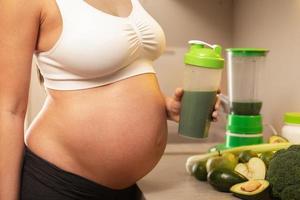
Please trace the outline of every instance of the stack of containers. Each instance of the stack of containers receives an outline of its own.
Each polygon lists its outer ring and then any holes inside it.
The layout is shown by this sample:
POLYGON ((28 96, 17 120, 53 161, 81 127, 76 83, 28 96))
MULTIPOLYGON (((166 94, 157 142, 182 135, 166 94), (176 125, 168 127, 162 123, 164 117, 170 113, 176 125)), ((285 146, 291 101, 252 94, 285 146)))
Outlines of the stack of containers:
POLYGON ((259 78, 263 68, 266 55, 268 50, 264 49, 236 48, 227 49, 227 56, 228 60, 227 65, 228 88, 230 108, 230 114, 228 115, 228 119, 226 137, 226 148, 238 147, 239 146, 259 144, 263 143, 263 128, 262 117, 260 113, 263 104, 261 99, 258 96, 258 88, 259 78))

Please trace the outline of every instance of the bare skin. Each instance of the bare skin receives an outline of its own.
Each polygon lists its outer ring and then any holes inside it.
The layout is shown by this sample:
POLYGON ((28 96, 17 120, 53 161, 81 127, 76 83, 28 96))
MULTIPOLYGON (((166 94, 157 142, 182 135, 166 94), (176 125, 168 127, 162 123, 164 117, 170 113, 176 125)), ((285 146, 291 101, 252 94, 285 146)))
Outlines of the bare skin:
MULTIPOLYGON (((98 183, 116 189, 125 188, 133 184, 152 170, 161 157, 165 148, 167 136, 167 119, 179 122, 180 103, 183 91, 180 87, 175 92, 173 97, 165 97, 160 90, 155 74, 142 74, 109 85, 83 90, 69 91, 47 90, 48 96, 43 108, 26 133, 25 144, 35 153, 63 169, 85 177, 98 183)), ((0 89, 1 93, 0 104, 0 153, 0 199, 17 200, 20 180, 20 174, 24 136, 23 124, 26 111, 31 70, 32 55, 34 51, 41 52, 49 50, 55 44, 62 30, 62 22, 59 10, 54 0, 0 0, 0 28, 0 56, 0 89)), ((125 17, 129 15, 132 6, 130 0, 89 0, 88 3, 98 9, 115 16, 125 17)))

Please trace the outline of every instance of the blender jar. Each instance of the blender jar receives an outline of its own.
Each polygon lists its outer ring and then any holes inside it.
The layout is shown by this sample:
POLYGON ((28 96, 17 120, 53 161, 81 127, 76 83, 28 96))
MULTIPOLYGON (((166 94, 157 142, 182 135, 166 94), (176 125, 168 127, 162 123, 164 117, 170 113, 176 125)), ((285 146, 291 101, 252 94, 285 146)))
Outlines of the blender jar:
POLYGON ((258 84, 260 75, 264 66, 266 54, 267 54, 268 50, 264 49, 238 48, 227 49, 228 67, 227 71, 228 83, 228 88, 230 108, 230 113, 237 115, 259 115, 262 107, 262 100, 258 96, 258 84))
POLYGON ((182 99, 182 103, 180 115, 179 128, 178 132, 181 136, 185 136, 191 138, 207 138, 212 114, 216 100, 217 91, 219 88, 222 72, 224 65, 224 60, 221 56, 222 48, 217 45, 211 45, 201 41, 196 41, 194 40, 189 42, 191 46, 189 50, 185 55, 184 83, 183 84, 184 93, 182 99))

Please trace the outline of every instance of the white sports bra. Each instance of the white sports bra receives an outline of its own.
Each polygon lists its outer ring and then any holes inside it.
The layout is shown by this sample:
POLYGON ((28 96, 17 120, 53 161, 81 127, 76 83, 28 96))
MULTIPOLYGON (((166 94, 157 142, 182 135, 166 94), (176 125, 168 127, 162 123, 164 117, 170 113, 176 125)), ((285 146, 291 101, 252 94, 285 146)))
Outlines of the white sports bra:
POLYGON ((132 11, 128 17, 120 17, 108 14, 95 8, 83 0, 56 0, 56 2, 61 14, 63 23, 63 30, 58 40, 50 50, 45 52, 35 52, 38 67, 44 79, 44 86, 51 89, 62 90, 77 90, 95 87, 115 82, 136 75, 146 73, 155 73, 152 62, 161 55, 165 48, 165 35, 159 24, 152 18, 137 0, 131 0, 132 6, 132 11))

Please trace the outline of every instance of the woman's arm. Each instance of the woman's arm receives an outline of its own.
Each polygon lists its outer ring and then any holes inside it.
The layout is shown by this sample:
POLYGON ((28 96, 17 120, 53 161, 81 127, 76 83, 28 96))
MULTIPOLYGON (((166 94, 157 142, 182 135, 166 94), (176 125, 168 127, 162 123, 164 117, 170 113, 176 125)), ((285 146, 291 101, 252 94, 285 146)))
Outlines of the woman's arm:
MULTIPOLYGON (((171 97, 165 96, 166 108, 166 109, 168 120, 179 122, 180 116, 181 102, 184 91, 183 88, 176 88, 173 97, 171 97)), ((214 121, 217 121, 218 117, 218 110, 220 106, 220 99, 217 95, 217 100, 215 105, 215 109, 212 115, 214 121)))
POLYGON ((37 39, 39 24, 39 19, 38 0, 0 0, 0 200, 15 200, 19 199, 20 180, 22 161, 24 138, 24 122, 27 106, 32 60, 33 53, 35 49, 37 39))

